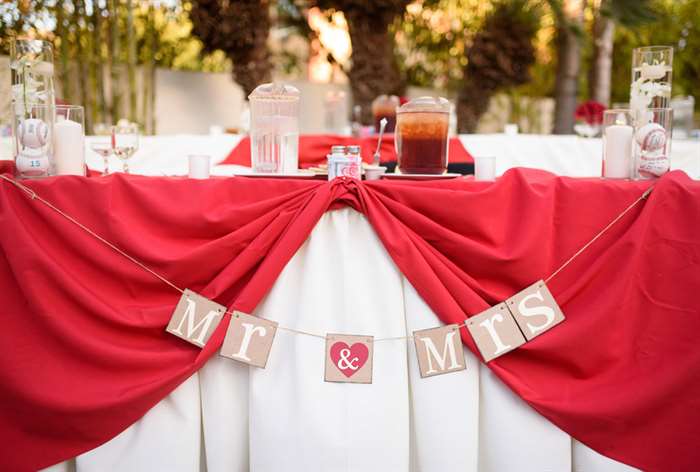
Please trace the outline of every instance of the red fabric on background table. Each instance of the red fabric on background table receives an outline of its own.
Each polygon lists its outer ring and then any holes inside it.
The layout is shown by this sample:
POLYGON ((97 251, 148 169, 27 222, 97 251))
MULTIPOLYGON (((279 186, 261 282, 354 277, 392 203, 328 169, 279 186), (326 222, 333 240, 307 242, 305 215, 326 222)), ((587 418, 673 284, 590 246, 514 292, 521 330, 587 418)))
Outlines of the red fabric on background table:
MULTIPOLYGON (((459 322, 550 274, 646 189, 650 183, 562 178, 540 171, 510 170, 494 183, 462 179, 422 182, 390 181, 366 182, 227 178, 203 180, 115 175, 97 178, 59 177, 24 182, 36 192, 181 287, 187 287, 231 308, 252 313, 326 209, 348 204, 366 215, 396 264, 444 323, 459 322)), ((700 459, 700 352, 698 348, 700 275, 700 184, 674 171, 660 179, 649 199, 634 209, 548 284, 568 319, 562 324, 487 366, 530 405, 569 434, 607 456, 648 471, 694 471, 700 459)), ((2 289, 0 351, 0 462, 7 471, 36 470, 94 448, 125 429, 204 364, 220 347, 229 321, 226 317, 202 351, 163 331, 180 294, 85 233, 8 182, 0 181, 0 285, 2 289)), ((471 337, 462 329, 464 345, 475 351, 471 337)))
MULTIPOLYGON (((299 168, 305 168, 325 164, 332 145, 360 145, 363 161, 371 164, 377 143, 377 137, 356 138, 338 135, 301 135, 299 139, 299 168)), ((221 164, 233 164, 251 167, 251 146, 250 139, 247 135, 235 147, 221 164)), ((449 138, 449 163, 473 163, 473 158, 464 147, 458 138, 449 138)), ((395 162, 397 158, 394 143, 394 134, 384 135, 381 147, 381 162, 395 162)))

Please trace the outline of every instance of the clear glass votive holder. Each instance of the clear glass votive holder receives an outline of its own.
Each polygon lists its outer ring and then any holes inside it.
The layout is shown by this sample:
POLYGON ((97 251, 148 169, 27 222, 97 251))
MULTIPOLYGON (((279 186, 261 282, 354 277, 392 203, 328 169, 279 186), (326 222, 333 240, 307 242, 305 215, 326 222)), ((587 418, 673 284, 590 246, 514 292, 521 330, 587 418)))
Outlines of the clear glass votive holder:
POLYGON ((636 121, 633 144, 633 163, 632 176, 636 179, 652 179, 657 178, 669 171, 673 120, 673 110, 669 108, 653 108, 646 111, 641 117, 641 121, 636 121))
POLYGON ((602 135, 603 143, 602 174, 604 178, 621 179, 625 179, 630 178, 632 168, 631 164, 632 160, 632 147, 634 132, 633 117, 629 109, 612 109, 603 111, 603 131, 602 135))
POLYGON ((210 175, 210 155, 189 155, 188 158, 189 170, 188 174, 189 178, 196 179, 208 179, 210 175))
POLYGON ((494 156, 474 156, 475 172, 475 180, 484 181, 494 181, 496 176, 496 160, 494 156))

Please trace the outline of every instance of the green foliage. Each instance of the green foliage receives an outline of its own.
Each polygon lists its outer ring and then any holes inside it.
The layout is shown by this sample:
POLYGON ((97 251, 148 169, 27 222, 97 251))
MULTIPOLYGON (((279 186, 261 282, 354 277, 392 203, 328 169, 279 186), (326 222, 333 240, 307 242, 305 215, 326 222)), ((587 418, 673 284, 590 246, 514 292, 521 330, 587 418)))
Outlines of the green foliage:
POLYGON ((629 86, 631 79, 631 56, 633 48, 650 45, 674 45, 673 95, 692 95, 700 98, 700 64, 697 60, 700 56, 700 0, 684 0, 680 1, 664 0, 657 0, 652 5, 657 18, 652 22, 632 27, 621 27, 617 30, 614 44, 612 101, 624 103, 629 101, 629 86))

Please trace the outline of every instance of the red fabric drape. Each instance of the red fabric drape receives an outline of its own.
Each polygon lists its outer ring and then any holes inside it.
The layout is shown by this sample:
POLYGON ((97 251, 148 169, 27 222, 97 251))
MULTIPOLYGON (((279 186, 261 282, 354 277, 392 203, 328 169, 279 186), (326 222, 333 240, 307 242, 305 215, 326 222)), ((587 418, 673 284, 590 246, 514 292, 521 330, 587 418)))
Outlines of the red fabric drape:
MULTIPOLYGON (((548 275, 642 193, 649 183, 562 178, 540 171, 511 170, 494 183, 460 179, 426 182, 384 181, 362 183, 340 180, 329 182, 237 178, 201 180, 114 175, 104 178, 61 177, 24 182, 38 193, 167 278, 230 307, 251 313, 326 209, 347 204, 366 214, 395 263, 444 323, 461 321, 548 275)), ((651 195, 548 284, 567 317, 565 322, 517 350, 489 363, 492 370, 531 406, 574 437, 609 457, 649 471, 693 471, 700 460, 700 351, 696 337, 700 324, 700 184, 674 171, 659 181, 651 195)), ((206 362, 222 343, 228 320, 223 321, 203 351, 163 331, 179 294, 10 184, 0 180, 0 320, 0 460, 5 470, 22 471, 44 467, 98 446, 130 425, 206 362)), ((470 336, 463 330, 463 342, 474 351, 470 336)))
MULTIPOLYGON (((299 165, 301 169, 327 163, 326 157, 332 145, 360 145, 362 158, 365 162, 370 163, 376 149, 377 137, 359 138, 337 135, 301 135, 299 139, 299 165)), ((221 164, 234 164, 251 167, 251 149, 250 138, 245 136, 236 146, 221 164)), ((464 147, 458 138, 450 138, 448 154, 450 163, 473 163, 473 158, 464 147)), ((381 162, 395 162, 397 158, 394 143, 394 135, 384 135, 381 147, 381 162)))

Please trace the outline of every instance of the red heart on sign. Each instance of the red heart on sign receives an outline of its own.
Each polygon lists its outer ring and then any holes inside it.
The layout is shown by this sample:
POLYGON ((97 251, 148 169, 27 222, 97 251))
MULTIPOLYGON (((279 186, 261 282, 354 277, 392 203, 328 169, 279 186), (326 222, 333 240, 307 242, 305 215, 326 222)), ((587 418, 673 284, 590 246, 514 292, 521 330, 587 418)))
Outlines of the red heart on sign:
POLYGON ((348 378, 355 374, 366 362, 369 356, 369 348, 363 343, 354 343, 351 347, 344 342, 340 341, 333 344, 330 349, 330 357, 335 366, 348 378))

